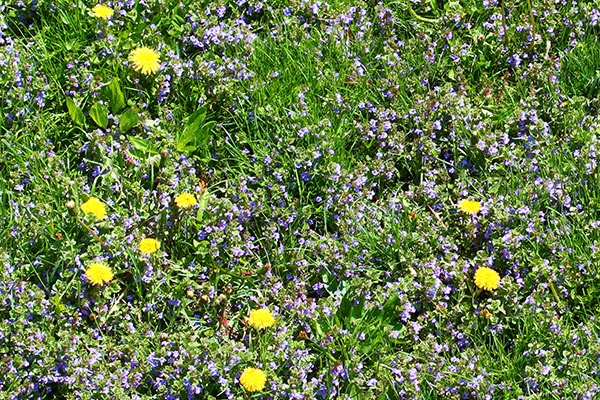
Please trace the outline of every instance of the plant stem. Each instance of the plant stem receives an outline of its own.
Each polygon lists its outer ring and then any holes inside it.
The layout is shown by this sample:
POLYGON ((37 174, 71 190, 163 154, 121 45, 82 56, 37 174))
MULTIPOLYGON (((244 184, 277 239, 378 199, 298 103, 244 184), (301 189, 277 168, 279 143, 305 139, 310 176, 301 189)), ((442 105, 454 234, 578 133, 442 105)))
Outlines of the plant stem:
POLYGON ((549 283, 549 285, 556 301, 557 301, 557 304, 560 303, 560 299, 559 298, 552 280, 550 280, 549 283))
POLYGON ((504 0, 500 0, 501 6, 502 16, 502 20, 504 33, 503 37, 505 46, 507 47, 509 43, 508 39, 506 21, 506 13, 505 9, 504 0))
POLYGON ((530 53, 535 43, 536 37, 536 27, 535 18, 533 14, 533 10, 531 0, 528 0, 528 7, 531 20, 532 28, 532 40, 529 45, 528 50, 530 53))
POLYGON ((109 249, 105 244, 90 227, 85 224, 79 217, 76 217, 79 223, 89 231, 93 236, 110 255, 110 251, 109 249))
POLYGON ((410 2, 408 5, 410 13, 417 19, 424 22, 429 22, 434 23, 439 21, 439 18, 435 19, 432 19, 419 16, 412 8, 410 4, 410 2))

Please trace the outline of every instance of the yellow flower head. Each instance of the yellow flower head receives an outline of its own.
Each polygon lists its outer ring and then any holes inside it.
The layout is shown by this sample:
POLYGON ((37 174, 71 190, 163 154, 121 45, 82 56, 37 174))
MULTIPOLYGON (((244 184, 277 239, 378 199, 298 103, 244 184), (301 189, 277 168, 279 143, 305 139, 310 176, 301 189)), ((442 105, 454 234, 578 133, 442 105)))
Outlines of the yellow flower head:
POLYGON ((144 254, 151 254, 157 251, 160 247, 160 243, 156 240, 152 238, 145 238, 140 242, 139 247, 140 251, 144 254))
POLYGON ((490 268, 486 267, 479 267, 474 276, 474 280, 475 284, 478 288, 483 289, 490 291, 498 288, 501 279, 498 273, 494 270, 490 268))
POLYGON ((181 208, 185 209, 193 206, 197 204, 197 200, 196 199, 192 194, 188 193, 181 193, 175 200, 175 202, 179 208, 181 208))
POLYGON ((245 389, 249 392, 255 392, 260 391, 265 388, 266 380, 266 376, 265 372, 259 369, 255 368, 246 368, 243 372, 239 379, 240 382, 245 389))
POLYGON ((98 4, 92 8, 92 15, 97 18, 105 19, 106 20, 113 16, 114 13, 113 9, 103 4, 98 4))
POLYGON ((135 70, 140 72, 144 74, 156 73, 160 66, 160 56, 156 50, 146 47, 141 47, 133 50, 129 55, 129 59, 132 63, 135 70))
POLYGON ((87 279, 94 285, 102 286, 105 283, 109 282, 114 276, 112 271, 110 267, 102 263, 91 263, 87 270, 85 274, 87 279))
POLYGON ((262 329, 267 328, 273 326, 275 320, 272 314, 268 308, 260 308, 262 309, 253 310, 249 313, 248 324, 253 327, 258 329, 262 329))
POLYGON ((467 200, 463 200, 458 203, 459 208, 462 212, 469 215, 473 215, 477 213, 481 210, 481 205, 480 203, 476 201, 467 200))
POLYGON ((97 220, 103 220, 106 215, 106 209, 104 204, 98 199, 94 197, 90 197, 86 202, 81 205, 81 209, 84 214, 92 213, 96 216, 97 220))

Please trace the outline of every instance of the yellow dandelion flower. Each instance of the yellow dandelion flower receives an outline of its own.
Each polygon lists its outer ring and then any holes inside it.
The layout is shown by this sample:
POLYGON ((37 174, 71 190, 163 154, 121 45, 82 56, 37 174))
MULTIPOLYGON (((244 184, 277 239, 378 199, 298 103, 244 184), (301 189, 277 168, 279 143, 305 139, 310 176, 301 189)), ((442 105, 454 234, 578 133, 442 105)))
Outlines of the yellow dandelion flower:
POLYGON ((157 251, 160 247, 160 243, 156 240, 152 238, 145 238, 140 242, 139 247, 140 251, 144 254, 151 254, 157 251))
POLYGON ((86 271, 85 275, 88 280, 94 285, 102 286, 105 283, 109 282, 114 276, 112 271, 110 267, 102 263, 92 263, 86 271))
POLYGON ((273 326, 275 320, 272 314, 268 308, 263 308, 259 309, 253 310, 249 313, 248 324, 253 327, 258 329, 262 329, 267 328, 273 326))
POLYGON ((192 194, 188 193, 181 193, 175 200, 175 202, 179 208, 181 208, 185 209, 193 206, 197 204, 197 200, 196 199, 192 194))
POLYGON ((478 288, 483 289, 490 291, 498 288, 501 279, 499 274, 494 270, 490 268, 486 267, 479 267, 474 276, 474 283, 478 288))
POLYGON ((157 51, 151 48, 145 47, 141 47, 133 50, 129 55, 129 59, 132 63, 135 70, 139 71, 143 74, 148 74, 157 72, 160 66, 160 56, 157 51))
POLYGON ((103 4, 98 4, 92 8, 92 15, 97 18, 104 19, 106 20, 113 16, 114 12, 113 9, 103 4))
POLYGON ((265 372, 259 369, 255 368, 246 368, 243 372, 239 379, 240 382, 245 389, 249 392, 255 392, 263 390, 265 386, 266 382, 266 376, 265 372))
POLYGON ((469 215, 473 215, 479 212, 482 208, 480 203, 476 201, 467 200, 463 200, 458 203, 459 208, 462 212, 469 215))
POLYGON ((96 216, 97 220, 101 220, 105 218, 106 214, 106 209, 104 204, 98 199, 94 197, 90 197, 87 201, 80 206, 84 214, 92 213, 96 216))

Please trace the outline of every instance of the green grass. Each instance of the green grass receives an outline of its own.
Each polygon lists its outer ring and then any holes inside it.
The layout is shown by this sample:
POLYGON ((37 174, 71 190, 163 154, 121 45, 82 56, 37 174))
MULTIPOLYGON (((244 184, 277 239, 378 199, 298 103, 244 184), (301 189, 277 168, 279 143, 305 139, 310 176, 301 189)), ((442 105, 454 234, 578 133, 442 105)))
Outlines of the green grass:
POLYGON ((591 3, 574 7, 534 0, 537 42, 529 49, 530 20, 527 4, 506 2, 508 39, 500 37, 500 4, 485 7, 482 2, 410 2, 415 18, 407 1, 332 1, 319 4, 296 2, 259 2, 159 1, 114 6, 125 11, 107 24, 90 16, 87 3, 58 1, 22 5, 10 1, 0 18, 5 41, 0 47, 0 327, 0 395, 42 399, 108 396, 127 398, 288 398, 294 392, 303 398, 409 399, 487 398, 524 399, 594 398, 599 380, 598 265, 600 191, 597 186, 598 40, 591 3), (141 45, 159 48, 163 67, 156 75, 142 76, 127 65, 128 52, 141 45), (238 382, 243 369, 257 366, 267 371, 267 387, 259 394, 247 394, 238 382), (89 263, 101 261, 112 267, 116 279, 103 287, 92 287, 83 275, 89 263), (257 333, 245 323, 250 310, 268 306, 276 315, 276 326, 257 333), (500 288, 484 293, 473 284, 474 271, 485 265, 502 275, 500 288), (99 222, 78 208, 91 195, 106 203, 108 217, 99 222), (459 213, 457 203, 465 197, 482 202, 484 210, 473 218, 459 213), (159 239, 162 250, 146 258, 136 247, 145 236, 159 239), (194 193, 199 204, 191 210, 178 210, 173 199, 181 192, 194 193), (94 106, 107 121, 105 128, 95 121, 94 106), (43 381, 55 375, 73 380, 43 381), (43 92, 43 106, 35 100, 43 92))

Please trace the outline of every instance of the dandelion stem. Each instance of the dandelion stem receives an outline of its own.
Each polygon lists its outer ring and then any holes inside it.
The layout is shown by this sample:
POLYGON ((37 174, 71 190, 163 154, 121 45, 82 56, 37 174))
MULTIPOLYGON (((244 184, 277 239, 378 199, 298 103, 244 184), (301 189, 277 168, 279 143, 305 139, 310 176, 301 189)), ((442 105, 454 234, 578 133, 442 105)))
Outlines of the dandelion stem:
POLYGON ((93 236, 101 245, 109 254, 110 252, 110 251, 108 247, 105 244, 90 227, 85 224, 79 217, 76 217, 79 223, 89 231, 93 236))
POLYGON ((409 2, 408 6, 410 13, 417 19, 421 21, 426 22, 434 23, 438 22, 440 18, 432 19, 419 16, 412 8, 409 2))
POLYGON ((552 292, 557 303, 557 304, 560 303, 560 300, 557 293, 556 289, 552 280, 550 280, 549 283, 550 288, 552 292))

